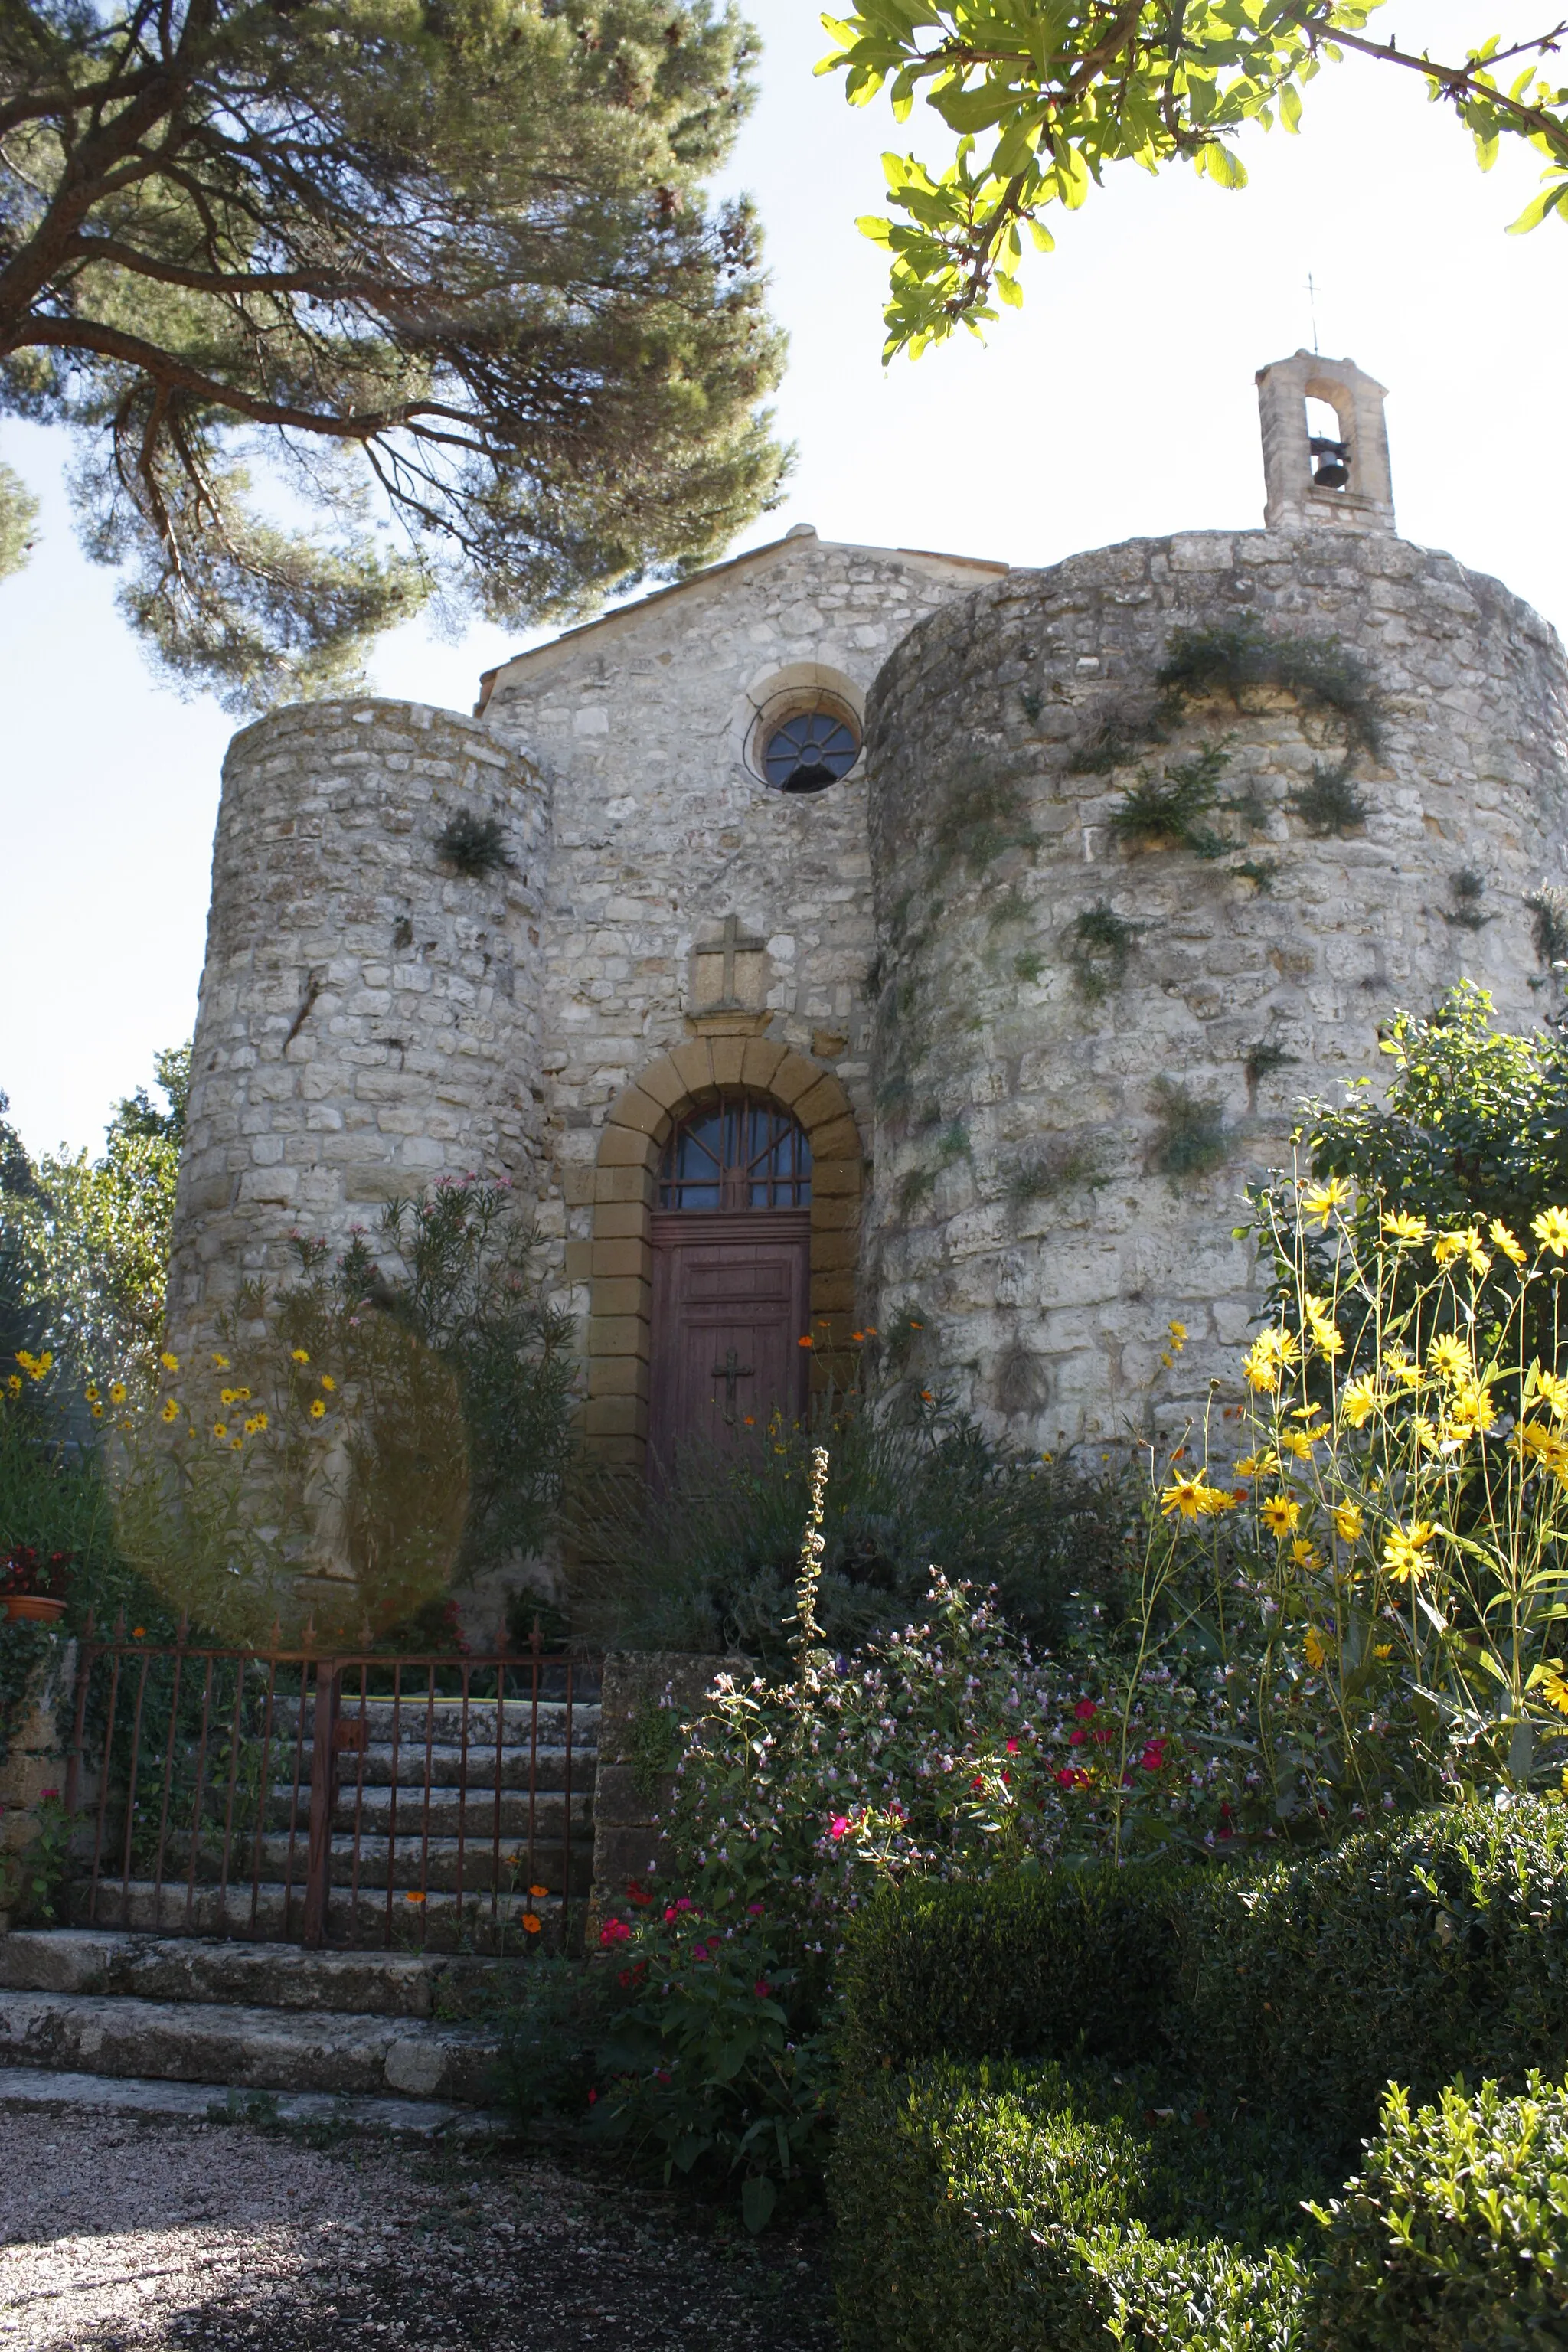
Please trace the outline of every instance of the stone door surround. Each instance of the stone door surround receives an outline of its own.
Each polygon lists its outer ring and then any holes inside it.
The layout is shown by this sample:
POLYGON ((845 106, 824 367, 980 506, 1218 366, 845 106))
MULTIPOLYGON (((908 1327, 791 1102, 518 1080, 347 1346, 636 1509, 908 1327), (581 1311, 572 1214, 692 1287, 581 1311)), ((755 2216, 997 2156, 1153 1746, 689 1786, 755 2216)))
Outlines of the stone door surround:
POLYGON ((604 1127, 594 1176, 585 1437, 600 1458, 641 1467, 646 1452, 652 1332, 652 1254, 650 1229, 660 1152, 676 1122, 701 1102, 731 1088, 770 1098, 792 1113, 806 1132, 812 1150, 810 1302, 814 1388, 824 1384, 848 1341, 854 1311, 864 1158, 859 1130, 846 1090, 832 1071, 792 1048, 764 1039, 730 1035, 692 1039, 647 1066, 612 1106, 604 1127))

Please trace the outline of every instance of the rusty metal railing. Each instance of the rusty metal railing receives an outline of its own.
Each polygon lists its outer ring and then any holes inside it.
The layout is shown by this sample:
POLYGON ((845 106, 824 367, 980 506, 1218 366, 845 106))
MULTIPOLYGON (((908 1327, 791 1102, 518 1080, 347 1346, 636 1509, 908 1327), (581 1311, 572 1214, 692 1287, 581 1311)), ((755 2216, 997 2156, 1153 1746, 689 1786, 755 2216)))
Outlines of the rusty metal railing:
POLYGON ((231 1649, 142 1640, 119 1623, 107 1642, 87 1633, 80 1648, 65 1801, 72 1821, 73 1916, 85 1924, 360 1948, 515 1950, 540 1942, 567 1949, 580 1937, 592 1881, 592 1798, 597 1740, 598 1670, 595 1663, 531 1649, 482 1656, 231 1649))

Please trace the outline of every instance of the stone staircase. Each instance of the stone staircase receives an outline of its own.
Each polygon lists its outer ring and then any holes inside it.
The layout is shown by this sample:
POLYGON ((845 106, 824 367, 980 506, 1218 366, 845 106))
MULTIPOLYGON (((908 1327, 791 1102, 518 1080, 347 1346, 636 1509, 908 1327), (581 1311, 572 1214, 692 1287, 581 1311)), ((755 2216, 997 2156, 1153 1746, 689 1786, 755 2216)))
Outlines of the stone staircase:
MULTIPOLYGON (((327 1945, 519 1951, 526 1942, 525 1916, 540 1920, 545 1942, 559 1948, 579 1929, 593 1880, 594 1792, 600 1709, 596 1682, 570 1708, 560 1699, 461 1702, 445 1697, 346 1698, 340 1714, 327 1856, 323 1940, 327 1945)), ((116 1822, 101 1843, 95 1878, 86 1873, 72 1895, 75 1924, 164 1934, 228 1934, 259 1940, 303 1933, 314 1761, 310 1706, 299 1739, 293 1703, 279 1708, 269 1749, 267 1794, 258 1813, 223 1841, 214 1836, 191 1862, 187 1845, 167 1852, 161 1881, 144 1842, 133 1844, 128 1865, 116 1822)))
POLYGON ((75 1840, 65 1927, 0 1934, 0 2104, 105 2106, 204 2116, 208 2113, 428 2134, 486 2126, 500 2047, 496 2028, 463 2017, 532 1950, 580 1948, 593 1879, 599 1685, 584 1677, 584 1696, 513 1700, 342 1696, 327 1774, 315 1767, 313 1704, 279 1703, 265 1746, 255 1741, 248 1811, 220 1781, 198 1808, 200 1840, 170 1840, 165 1825, 176 1815, 155 1780, 138 1792, 125 1846, 125 1805, 106 1804, 101 1831, 92 1790, 75 1840), (315 1832, 320 1948, 303 1948, 312 1826, 315 1832))
POLYGON ((148 2112, 263 2117, 432 2134, 470 2122, 492 2096, 500 2042, 493 2027, 443 2018, 438 2010, 457 2006, 485 1963, 446 1955, 305 1950, 287 1945, 74 1929, 16 1930, 0 1938, 0 2103, 129 2107, 148 2112))

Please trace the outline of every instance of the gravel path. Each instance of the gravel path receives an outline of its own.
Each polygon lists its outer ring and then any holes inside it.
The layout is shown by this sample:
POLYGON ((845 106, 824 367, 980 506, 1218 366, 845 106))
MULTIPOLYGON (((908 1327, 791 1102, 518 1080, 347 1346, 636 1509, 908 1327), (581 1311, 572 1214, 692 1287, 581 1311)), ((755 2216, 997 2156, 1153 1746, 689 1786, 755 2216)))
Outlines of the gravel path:
POLYGON ((697 2230, 670 2200, 561 2169, 531 2153, 416 2149, 355 2141, 326 2148, 249 2126, 0 2111, 0 2352, 107 2352, 200 2347, 239 2352, 342 2352, 345 2344, 407 2352, 834 2352, 821 2223, 740 2243, 715 2228, 697 2230))

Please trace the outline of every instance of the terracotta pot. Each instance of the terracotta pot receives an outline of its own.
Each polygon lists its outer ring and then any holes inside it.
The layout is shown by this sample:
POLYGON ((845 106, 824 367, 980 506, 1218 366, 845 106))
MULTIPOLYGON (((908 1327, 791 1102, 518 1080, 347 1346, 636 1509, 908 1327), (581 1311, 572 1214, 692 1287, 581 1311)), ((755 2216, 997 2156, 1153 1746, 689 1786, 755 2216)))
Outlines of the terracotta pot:
POLYGON ((64 1614, 66 1604, 64 1600, 38 1594, 13 1593, 5 1597, 5 1612, 10 1619, 50 1622, 57 1621, 64 1614))

